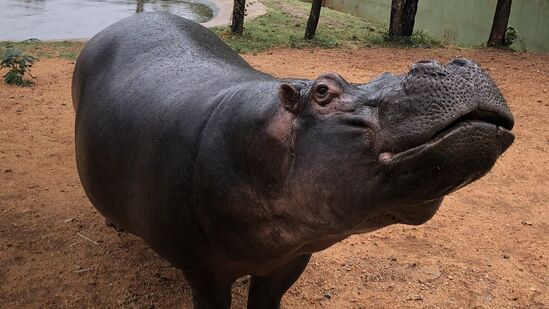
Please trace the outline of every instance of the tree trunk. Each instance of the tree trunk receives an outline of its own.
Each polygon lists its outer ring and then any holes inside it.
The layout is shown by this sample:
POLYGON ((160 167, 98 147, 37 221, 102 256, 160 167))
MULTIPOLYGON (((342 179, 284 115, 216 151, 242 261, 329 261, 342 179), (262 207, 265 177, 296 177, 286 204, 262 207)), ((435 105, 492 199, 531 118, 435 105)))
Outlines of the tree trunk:
POLYGON ((144 10, 144 1, 146 0, 137 0, 137 4, 136 13, 142 13, 144 10))
POLYGON ((488 46, 505 46, 505 35, 507 30, 508 24, 508 20, 510 15, 512 0, 498 0, 492 26, 491 31, 488 42, 488 46))
POLYGON ((389 34, 390 37, 401 36, 402 30, 402 19, 403 9, 405 2, 405 0, 392 0, 390 17, 389 34))
POLYGON ((407 0, 404 8, 403 21, 402 32, 402 36, 410 37, 413 33, 414 26, 415 22, 415 17, 417 12, 418 2, 420 0, 407 0))
POLYGON ((244 29, 244 25, 245 9, 246 0, 234 0, 234 4, 232 16, 231 31, 233 34, 242 35, 244 29))
POLYGON ((391 38, 400 37, 408 37, 412 35, 414 27, 416 14, 419 0, 392 0, 389 30, 389 35, 391 38))
POLYGON ((309 18, 307 24, 305 35, 305 39, 309 39, 309 40, 314 38, 318 24, 322 5, 322 0, 313 0, 312 4, 309 18))

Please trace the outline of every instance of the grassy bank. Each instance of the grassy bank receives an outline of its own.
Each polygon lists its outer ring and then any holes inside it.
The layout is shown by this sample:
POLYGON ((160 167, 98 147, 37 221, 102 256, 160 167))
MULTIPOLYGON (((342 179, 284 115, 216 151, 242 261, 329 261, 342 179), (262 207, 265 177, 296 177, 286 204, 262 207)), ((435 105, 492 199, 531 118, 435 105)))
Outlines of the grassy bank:
MULTIPOLYGON (((424 33, 416 33, 410 41, 393 43, 387 40, 387 26, 366 21, 366 20, 326 8, 322 8, 320 20, 314 40, 304 40, 303 38, 311 4, 295 0, 261 0, 267 7, 268 13, 251 21, 245 21, 245 33, 241 36, 232 36, 227 27, 211 29, 230 46, 239 53, 257 52, 276 47, 304 48, 308 47, 325 48, 331 48, 349 46, 368 47, 393 45, 426 47, 438 44, 424 33)), ((26 53, 42 58, 58 57, 72 60, 76 59, 85 42, 74 41, 43 42, 35 40, 29 40, 22 42, 0 42, 0 56, 8 48, 17 48, 26 53)))
POLYGON ((363 47, 394 45, 428 47, 439 44, 423 32, 419 32, 414 34, 410 40, 397 42, 387 41, 387 26, 370 22, 360 18, 326 8, 322 8, 320 20, 314 40, 304 40, 304 35, 311 4, 296 0, 261 0, 267 7, 267 14, 245 23, 245 31, 243 36, 232 36, 227 28, 217 28, 211 29, 217 34, 229 45, 238 52, 243 53, 256 52, 275 47, 283 47, 298 48, 311 47, 330 48, 353 45, 363 47))
POLYGON ((62 58, 71 60, 75 60, 80 52, 85 43, 81 41, 66 41, 44 42, 37 40, 26 40, 28 41, 16 42, 7 42, 9 41, 0 42, 0 55, 4 54, 5 51, 10 48, 16 48, 21 50, 25 53, 33 55, 42 58, 62 58))
POLYGON ((217 28, 213 29, 224 41, 234 49, 242 53, 255 52, 275 47, 289 47, 293 48, 312 47, 331 48, 344 45, 366 45, 375 43, 384 31, 384 27, 378 24, 371 23, 359 18, 325 8, 321 12, 321 16, 314 41, 304 40, 304 35, 308 16, 311 4, 296 0, 262 0, 267 7, 267 14, 245 23, 245 31, 243 36, 232 36, 227 28, 217 28))

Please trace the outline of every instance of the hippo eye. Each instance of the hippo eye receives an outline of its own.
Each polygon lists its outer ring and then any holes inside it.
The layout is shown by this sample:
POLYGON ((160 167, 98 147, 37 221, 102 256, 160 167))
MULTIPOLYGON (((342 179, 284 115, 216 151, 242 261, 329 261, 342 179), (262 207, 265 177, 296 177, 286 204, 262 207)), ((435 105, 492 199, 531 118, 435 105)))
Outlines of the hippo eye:
POLYGON ((319 84, 315 89, 314 97, 317 102, 318 103, 323 106, 324 105, 328 104, 330 100, 330 95, 329 88, 328 86, 324 84, 319 84))
POLYGON ((329 90, 327 86, 325 85, 321 85, 317 88, 317 92, 320 98, 324 97, 328 94, 328 90, 329 90))

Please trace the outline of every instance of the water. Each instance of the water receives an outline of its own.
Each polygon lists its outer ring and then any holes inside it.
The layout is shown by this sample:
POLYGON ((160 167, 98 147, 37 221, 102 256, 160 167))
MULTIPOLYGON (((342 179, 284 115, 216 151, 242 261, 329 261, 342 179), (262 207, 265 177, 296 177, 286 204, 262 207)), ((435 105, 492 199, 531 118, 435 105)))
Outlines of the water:
MULTIPOLYGON (((91 38, 95 34, 111 24, 136 12, 138 0, 0 0, 0 41, 19 41, 33 38, 44 40, 77 39, 91 38)), ((161 11, 167 11, 198 22, 205 22, 213 17, 212 0, 145 0, 144 12, 161 11)))
MULTIPOLYGON (((488 39, 496 6, 498 0, 420 0, 418 6, 415 26, 416 30, 425 30, 431 35, 445 43, 467 46, 478 46, 484 44, 488 39)), ((508 24, 512 26, 518 31, 518 40, 512 47, 518 50, 525 50, 539 52, 549 52, 549 0, 513 0, 508 24)), ((365 18, 372 21, 388 24, 389 20, 391 1, 387 0, 326 0, 326 5, 335 9, 365 18)))

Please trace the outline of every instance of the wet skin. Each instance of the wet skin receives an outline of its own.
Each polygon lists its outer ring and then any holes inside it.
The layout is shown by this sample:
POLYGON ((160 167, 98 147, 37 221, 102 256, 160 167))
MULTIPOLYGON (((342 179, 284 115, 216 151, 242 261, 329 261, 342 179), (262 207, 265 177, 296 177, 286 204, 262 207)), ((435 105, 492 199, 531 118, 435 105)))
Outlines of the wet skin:
POLYGON ((311 255, 353 234, 369 232, 394 223, 422 224, 433 216, 446 195, 480 178, 490 170, 498 158, 513 142, 513 118, 500 92, 490 78, 474 62, 456 58, 445 67, 431 61, 419 61, 403 76, 385 74, 367 84, 351 84, 335 73, 323 74, 314 80, 280 79, 255 70, 206 28, 182 18, 163 13, 134 15, 109 27, 90 40, 78 58, 73 79, 73 100, 76 112, 76 159, 81 182, 90 200, 100 213, 120 227, 143 238, 153 249, 183 271, 193 291, 195 308, 229 308, 231 283, 245 275, 252 274, 248 308, 277 308, 283 295, 305 269, 311 255))

